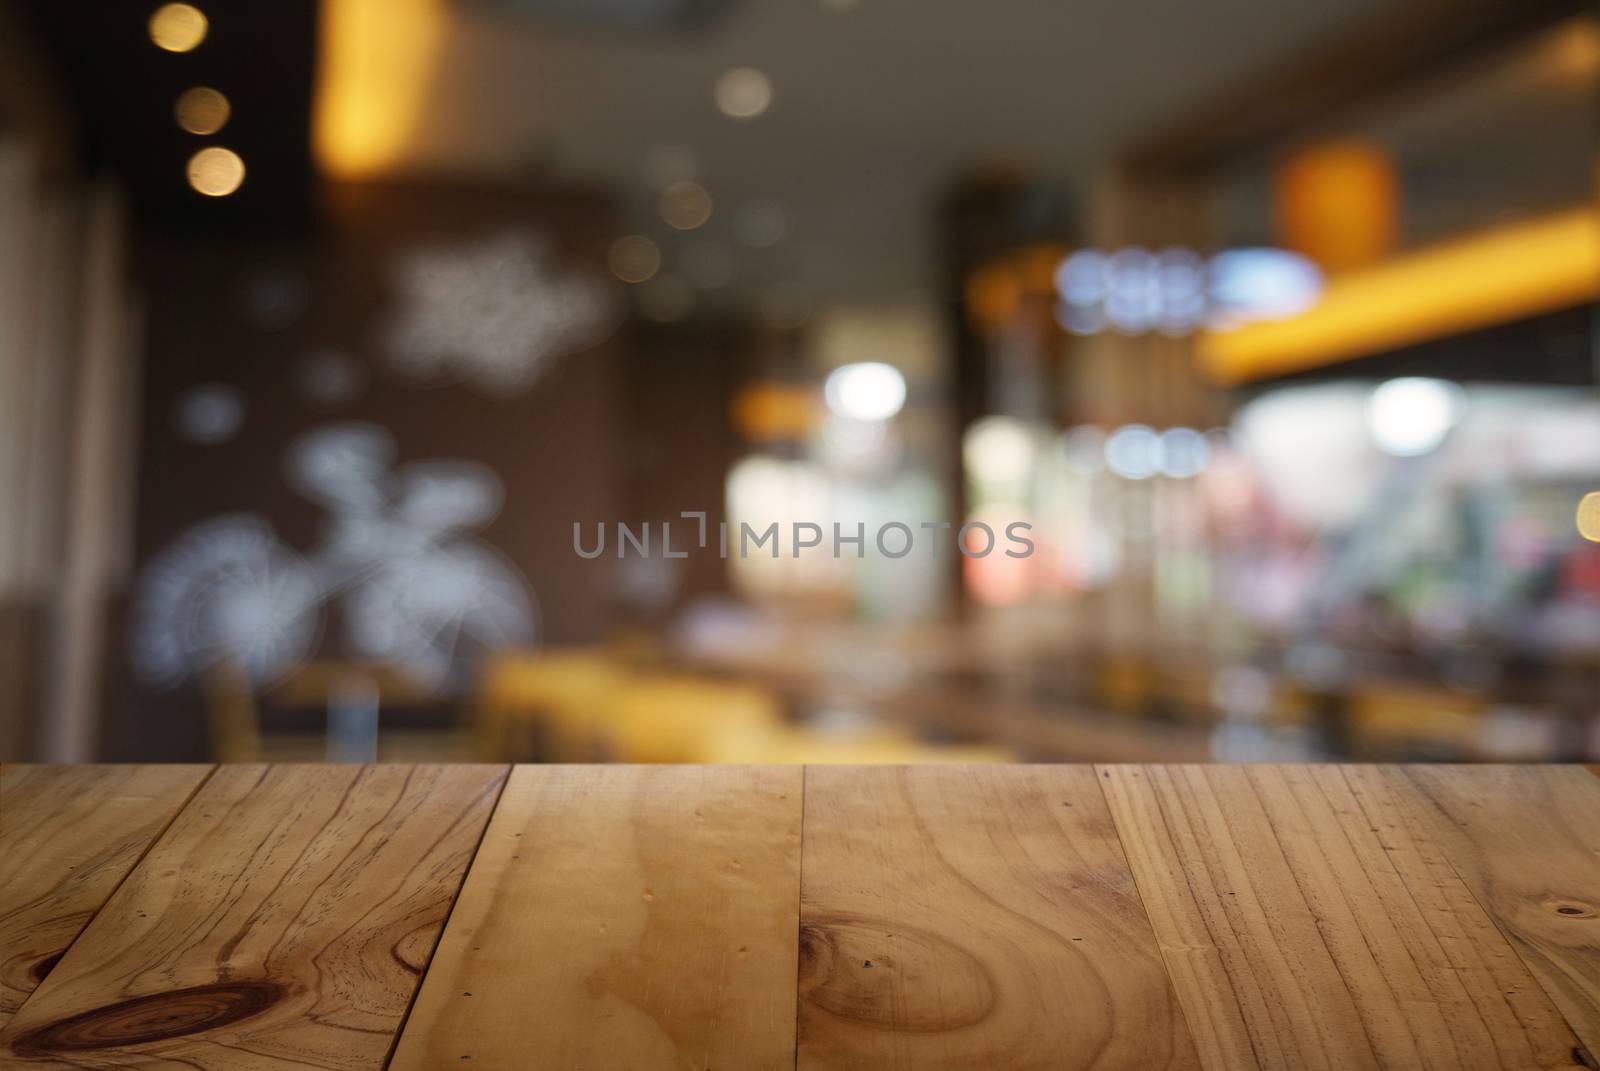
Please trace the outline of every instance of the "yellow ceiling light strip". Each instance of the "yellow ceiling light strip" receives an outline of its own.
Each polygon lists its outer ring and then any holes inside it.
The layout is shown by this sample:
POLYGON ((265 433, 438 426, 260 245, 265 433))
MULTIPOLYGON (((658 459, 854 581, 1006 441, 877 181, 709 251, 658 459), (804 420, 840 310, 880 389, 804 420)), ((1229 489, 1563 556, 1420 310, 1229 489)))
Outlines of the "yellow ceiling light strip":
POLYGON ((1204 371, 1217 382, 1229 384, 1288 374, 1577 305, 1600 298, 1600 212, 1586 208, 1503 227, 1392 259, 1379 265, 1334 278, 1312 310, 1287 320, 1252 324, 1233 331, 1204 334, 1199 340, 1198 353, 1204 371))
POLYGON ((318 76, 314 114, 314 143, 317 162, 324 172, 339 178, 367 178, 392 168, 404 155, 423 113, 446 17, 442 0, 322 0, 318 76))

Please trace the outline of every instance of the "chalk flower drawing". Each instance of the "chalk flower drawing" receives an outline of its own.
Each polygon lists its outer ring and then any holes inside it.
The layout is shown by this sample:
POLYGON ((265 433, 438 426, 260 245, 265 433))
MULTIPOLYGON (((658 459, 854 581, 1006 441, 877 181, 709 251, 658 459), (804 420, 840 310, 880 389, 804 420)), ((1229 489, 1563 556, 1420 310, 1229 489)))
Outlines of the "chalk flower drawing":
POLYGON ((240 514, 217 517, 193 527, 151 561, 139 582, 131 639, 132 658, 139 674, 151 683, 177 685, 191 674, 231 658, 254 681, 269 681, 308 657, 320 637, 320 619, 314 611, 322 598, 312 572, 301 556, 279 541, 268 523, 257 516, 240 514))
POLYGON ((304 557, 280 541, 266 520, 250 514, 228 515, 200 523, 155 557, 142 575, 136 596, 132 645, 134 665, 143 678, 168 687, 230 659, 258 685, 272 683, 312 656, 320 642, 323 606, 338 599, 348 654, 401 667, 422 684, 440 689, 464 683, 471 657, 488 650, 528 646, 536 641, 537 611, 522 576, 492 548, 465 534, 486 525, 502 506, 502 484, 493 471, 477 463, 454 460, 423 461, 393 468, 396 447, 391 435, 376 425, 348 422, 319 428, 290 446, 287 477, 296 489, 329 510, 324 541, 304 557))
POLYGON ((386 330, 385 347, 395 368, 416 378, 460 379, 495 394, 511 394, 530 388, 558 358, 601 342, 617 325, 617 303, 610 283, 596 275, 569 271, 556 264, 547 240, 537 235, 503 234, 456 246, 418 249, 402 258, 393 275, 400 301, 386 330))

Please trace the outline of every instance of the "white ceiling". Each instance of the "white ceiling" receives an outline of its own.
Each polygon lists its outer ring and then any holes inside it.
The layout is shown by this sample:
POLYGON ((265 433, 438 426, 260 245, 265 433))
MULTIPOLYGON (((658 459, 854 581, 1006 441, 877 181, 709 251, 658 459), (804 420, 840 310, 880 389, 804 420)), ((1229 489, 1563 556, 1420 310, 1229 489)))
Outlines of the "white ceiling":
POLYGON ((990 0, 864 0, 845 10, 831 10, 817 0, 751 0, 700 30, 649 35, 591 27, 537 26, 502 10, 459 3, 452 11, 422 129, 401 164, 401 172, 524 178, 545 171, 564 179, 604 183, 628 199, 631 226, 663 242, 669 271, 690 241, 731 242, 730 209, 749 197, 774 198, 788 211, 789 235, 771 250, 737 249, 735 294, 787 284, 818 296, 878 300, 928 292, 938 274, 932 254, 934 199, 966 165, 998 159, 1027 163, 1043 181, 1083 185, 1124 143, 1234 82, 1314 46, 1318 38, 1397 0, 990 0), (685 239, 654 218, 644 168, 652 148, 680 144, 692 150, 718 208, 706 227, 685 239), (754 121, 730 121, 714 108, 711 85, 720 73, 734 66, 755 66, 771 76, 775 96, 769 112, 754 121))

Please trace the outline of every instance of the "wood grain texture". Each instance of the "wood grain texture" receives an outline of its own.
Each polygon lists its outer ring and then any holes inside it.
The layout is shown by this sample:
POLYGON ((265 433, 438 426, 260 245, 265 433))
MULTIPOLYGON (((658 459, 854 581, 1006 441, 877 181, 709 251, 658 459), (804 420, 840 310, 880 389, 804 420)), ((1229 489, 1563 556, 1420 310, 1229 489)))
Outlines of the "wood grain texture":
POLYGON ((1396 794, 1438 817, 1441 847, 1586 1046, 1592 1068, 1600 1063, 1600 984, 1600 781, 1580 767, 1545 766, 1413 767, 1389 775, 1416 792, 1396 794))
POLYGON ((1092 770, 1087 767, 941 767, 812 767, 807 772, 801 912, 802 921, 798 1063, 802 1070, 899 1068, 918 1071, 1003 1071, 1195 1067, 1196 1054, 1092 770))
POLYGON ((795 767, 567 767, 517 767, 503 795, 392 1061, 394 1071, 463 1066, 561 1071, 653 1071, 659 1069, 762 1071, 793 1066, 802 769, 795 767))
POLYGON ((1394 785, 1379 767, 1109 767, 1101 770, 1102 781, 1147 908, 1208 1068, 1358 1069, 1363 1068, 1577 1068, 1577 1039, 1438 848, 1438 826, 1394 798, 1394 785))
POLYGON ((8 1066, 272 1069, 294 1066, 336 1069, 380 1069, 468 865, 506 772, 504 767, 369 767, 365 766, 219 767, 115 893, 0 1036, 0 1062, 8 1066))
POLYGON ((206 777, 210 765, 136 766, 34 766, 9 764, 0 769, 0 955, 0 1028, 6 1024, 206 777))

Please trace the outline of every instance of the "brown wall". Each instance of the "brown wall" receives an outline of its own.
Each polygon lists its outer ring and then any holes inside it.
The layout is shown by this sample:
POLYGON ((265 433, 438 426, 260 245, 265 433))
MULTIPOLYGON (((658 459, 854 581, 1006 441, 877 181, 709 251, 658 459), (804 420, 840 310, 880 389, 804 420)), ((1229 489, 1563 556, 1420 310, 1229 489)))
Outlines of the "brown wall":
MULTIPOLYGON (((658 541, 661 522, 671 522, 674 551, 686 548, 697 534, 697 521, 678 516, 685 511, 705 511, 708 537, 714 541, 718 525, 725 519, 725 476, 739 453, 739 442, 728 417, 731 401, 744 376, 751 342, 747 328, 731 320, 704 319, 674 324, 637 323, 629 332, 624 359, 623 403, 627 427, 624 442, 626 520, 630 525, 649 524, 658 541)), ((654 612, 633 615, 654 622, 694 598, 727 593, 726 569, 714 548, 693 553, 680 562, 671 600, 654 612)), ((584 538, 592 544, 592 527, 587 527, 584 538)))
MULTIPOLYGON (((346 185, 328 190, 322 226, 308 235, 147 239, 136 262, 149 305, 136 539, 136 569, 196 522, 238 510, 267 516, 281 540, 303 551, 320 540, 325 512, 295 492, 284 478, 285 449, 298 434, 329 421, 374 421, 398 440, 401 462, 447 458, 477 461, 494 469, 506 487, 504 510, 479 536, 509 559, 526 578, 541 608, 543 641, 549 645, 601 639, 611 618, 609 565, 577 561, 571 549, 571 523, 616 519, 621 501, 619 370, 623 343, 620 335, 556 361, 552 372, 524 392, 500 397, 470 385, 419 382, 390 368, 383 355, 382 326, 395 298, 391 275, 398 254, 417 247, 536 230, 551 238, 560 262, 604 278, 603 253, 611 236, 608 203, 595 196, 346 185), (197 445, 175 432, 174 407, 184 391, 210 381, 237 387, 248 403, 238 436, 219 445, 197 445), (314 349, 335 349, 351 356, 367 379, 361 396, 338 406, 307 401, 296 377, 303 358, 314 349), (251 317, 244 294, 262 277, 288 283, 287 298, 303 280, 303 310, 277 324, 251 317)), ((194 687, 167 694, 134 684, 121 634, 114 637, 113 696, 107 711, 105 743, 109 758, 186 757, 204 749, 203 721, 194 687)), ((325 630, 323 654, 339 654, 336 612, 325 630)))

